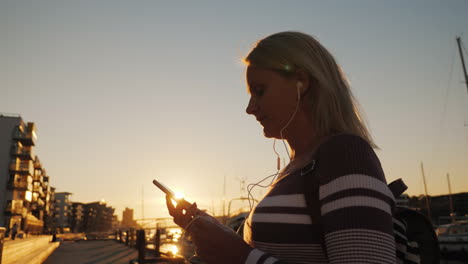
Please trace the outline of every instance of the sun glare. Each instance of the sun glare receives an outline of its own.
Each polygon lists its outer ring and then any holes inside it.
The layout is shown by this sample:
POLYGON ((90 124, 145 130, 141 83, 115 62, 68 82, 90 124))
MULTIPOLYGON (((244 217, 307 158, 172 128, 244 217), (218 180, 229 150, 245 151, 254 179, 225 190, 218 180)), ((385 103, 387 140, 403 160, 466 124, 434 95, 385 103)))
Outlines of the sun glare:
POLYGON ((177 246, 176 245, 172 245, 171 249, 170 247, 170 250, 174 256, 175 255, 179 252, 177 251, 179 251, 177 246))
POLYGON ((184 198, 184 194, 182 193, 183 192, 175 191, 175 199, 180 200, 178 199, 183 199, 184 198))
POLYGON ((177 206, 177 201, 182 199, 184 198, 184 194, 183 193, 178 191, 174 191, 175 197, 172 197, 174 198, 170 200, 172 200, 172 204, 175 206, 177 206))

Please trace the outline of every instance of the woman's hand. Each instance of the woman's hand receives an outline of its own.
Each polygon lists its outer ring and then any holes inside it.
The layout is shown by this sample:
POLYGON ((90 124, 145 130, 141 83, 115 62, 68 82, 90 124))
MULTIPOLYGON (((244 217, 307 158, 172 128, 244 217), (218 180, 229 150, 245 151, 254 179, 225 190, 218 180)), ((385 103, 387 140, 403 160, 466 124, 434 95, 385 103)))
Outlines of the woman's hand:
POLYGON ((195 203, 191 204, 184 200, 180 200, 177 204, 177 206, 174 206, 172 202, 172 198, 168 196, 166 196, 166 204, 170 215, 174 218, 174 222, 182 228, 185 229, 192 219, 197 215, 207 215, 207 214, 197 208, 197 204, 195 203))
POLYGON ((166 195, 166 201, 169 213, 173 217, 176 224, 185 229, 191 236, 196 248, 196 252, 198 257, 208 264, 243 264, 252 248, 244 242, 242 238, 231 229, 224 226, 211 216, 204 212, 198 209, 196 203, 191 204, 183 200, 178 202, 177 206, 174 206, 170 197, 166 195), (192 220, 194 221, 188 226, 192 220))
POLYGON ((187 231, 191 234, 192 239, 196 247, 196 253, 202 260, 209 264, 217 264, 221 263, 226 264, 243 264, 245 261, 252 248, 244 242, 242 238, 231 229, 221 224, 212 217, 208 215, 201 216, 198 216, 190 226, 187 231))

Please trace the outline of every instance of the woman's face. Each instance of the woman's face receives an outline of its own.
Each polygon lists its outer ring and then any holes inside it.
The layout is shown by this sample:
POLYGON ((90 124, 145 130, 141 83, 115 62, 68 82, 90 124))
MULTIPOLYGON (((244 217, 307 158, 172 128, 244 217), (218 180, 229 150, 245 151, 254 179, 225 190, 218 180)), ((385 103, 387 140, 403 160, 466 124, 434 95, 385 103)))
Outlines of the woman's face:
MULTIPOLYGON (((298 103, 298 98, 296 85, 297 81, 293 78, 286 78, 275 71, 249 66, 246 75, 248 90, 251 96, 246 111, 249 114, 254 115, 263 127, 265 137, 281 139, 280 131, 288 122, 291 118, 298 103)), ((283 135, 284 136, 292 124, 284 130, 283 135)))

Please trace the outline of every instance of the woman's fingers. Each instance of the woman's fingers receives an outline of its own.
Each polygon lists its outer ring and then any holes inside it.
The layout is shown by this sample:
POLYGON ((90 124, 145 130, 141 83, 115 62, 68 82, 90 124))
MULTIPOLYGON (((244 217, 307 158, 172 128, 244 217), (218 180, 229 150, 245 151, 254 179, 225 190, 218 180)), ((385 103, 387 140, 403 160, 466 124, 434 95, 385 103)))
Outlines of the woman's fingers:
POLYGON ((174 217, 176 213, 176 209, 172 202, 172 200, 170 196, 166 196, 166 204, 170 215, 174 217))
POLYGON ((191 215, 189 216, 193 216, 197 215, 198 210, 196 202, 194 203, 186 210, 186 214, 191 215))
POLYGON ((166 196, 166 204, 170 215, 174 218, 174 222, 178 225, 183 228, 185 228, 192 219, 197 213, 199 210, 197 207, 196 203, 192 204, 189 203, 183 200, 174 205, 173 202, 172 198, 170 196, 166 196))

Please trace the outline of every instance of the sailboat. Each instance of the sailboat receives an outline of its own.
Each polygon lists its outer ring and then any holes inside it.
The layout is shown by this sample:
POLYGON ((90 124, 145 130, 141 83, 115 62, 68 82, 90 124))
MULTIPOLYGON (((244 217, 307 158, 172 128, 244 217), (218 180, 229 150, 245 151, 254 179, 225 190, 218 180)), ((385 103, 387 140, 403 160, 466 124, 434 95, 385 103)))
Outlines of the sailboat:
MULTIPOLYGON (((451 208, 452 223, 440 226, 436 229, 436 233, 438 237, 440 249, 442 254, 447 253, 460 253, 464 255, 468 255, 468 220, 462 221, 455 221, 453 217, 453 211, 452 204, 450 204, 451 208)), ((462 46, 461 37, 456 38, 459 50, 463 71, 465 79, 465 83, 468 91, 468 75, 467 75, 465 63, 462 51, 462 46)), ((447 174, 447 178, 449 186, 449 191, 451 194, 449 176, 447 174)))

